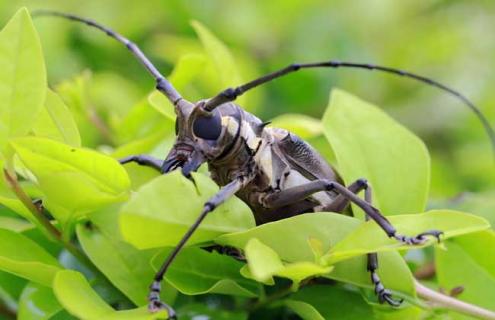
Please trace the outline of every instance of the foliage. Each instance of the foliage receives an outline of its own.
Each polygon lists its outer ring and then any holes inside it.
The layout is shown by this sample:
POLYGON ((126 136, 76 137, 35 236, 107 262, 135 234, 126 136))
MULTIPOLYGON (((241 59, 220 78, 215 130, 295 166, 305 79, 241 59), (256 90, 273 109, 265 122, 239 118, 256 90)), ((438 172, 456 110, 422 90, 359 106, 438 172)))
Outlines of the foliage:
MULTIPOLYGON (((174 139, 173 107, 156 92, 149 92, 135 99, 135 105, 122 104, 120 98, 133 100, 133 89, 105 92, 106 98, 95 104, 95 87, 119 87, 120 81, 114 76, 84 73, 48 89, 40 40, 26 9, 20 9, 0 32, 0 148, 6 175, 18 177, 14 182, 3 179, 0 188, 0 304, 4 314, 17 313, 19 319, 156 319, 165 317, 165 312, 151 315, 145 309, 147 290, 155 271, 198 214, 203 203, 219 189, 202 168, 193 175, 195 184, 177 172, 161 176, 149 169, 132 164, 121 167, 116 158, 143 152, 162 158, 174 139), (45 209, 41 219, 49 218, 55 234, 47 232, 34 206, 22 196, 23 192, 33 199, 41 199, 45 209)), ((206 218, 166 275, 163 298, 178 311, 180 319, 193 319, 199 315, 214 319, 302 318, 307 319, 360 319, 367 317, 394 319, 442 316, 456 318, 460 315, 432 310, 417 298, 413 282, 413 272, 426 262, 398 252, 410 249, 388 238, 373 222, 365 222, 354 207, 355 217, 326 213, 306 214, 255 227, 249 208, 237 198, 232 198, 206 218), (396 310, 377 303, 366 269, 365 253, 379 252, 380 266, 379 273, 385 285, 406 302, 396 310), (202 248, 212 245, 230 246, 242 250, 247 258, 246 263, 202 248)), ((334 90, 322 121, 293 114, 274 118, 274 124, 293 130, 323 148, 332 149, 328 157, 339 170, 346 185, 365 175, 372 183, 377 206, 385 213, 401 233, 412 235, 431 229, 444 230, 440 246, 431 240, 414 252, 427 257, 434 252, 438 276, 430 285, 447 289, 462 285, 465 290, 459 298, 489 308, 495 308, 490 297, 495 296, 494 253, 494 233, 488 221, 494 221, 493 213, 474 214, 444 209, 425 211, 430 177, 430 158, 423 142, 376 107, 340 90, 334 90)), ((177 38, 174 45, 183 48, 169 79, 181 90, 193 96, 238 83, 250 72, 244 73, 249 59, 231 52, 205 25, 196 21, 191 24, 199 38, 182 44, 177 38)), ((255 94, 242 101, 256 110, 255 94)))

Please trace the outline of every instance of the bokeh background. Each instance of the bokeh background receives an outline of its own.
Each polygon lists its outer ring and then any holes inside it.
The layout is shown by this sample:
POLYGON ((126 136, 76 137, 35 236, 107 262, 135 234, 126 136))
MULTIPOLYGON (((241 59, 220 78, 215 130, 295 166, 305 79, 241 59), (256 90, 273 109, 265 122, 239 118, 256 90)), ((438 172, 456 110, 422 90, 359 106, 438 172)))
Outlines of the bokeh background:
MULTIPOLYGON (((54 9, 89 17, 114 28, 140 45, 165 74, 169 73, 181 55, 203 50, 191 25, 191 20, 200 21, 225 43, 232 52, 240 72, 240 80, 248 80, 291 63, 334 59, 374 63, 408 70, 431 77, 460 90, 479 106, 493 124, 495 120, 495 34, 495 2, 486 0, 413 0, 297 1, 293 0, 249 1, 185 1, 181 0, 165 1, 98 0, 74 1, 28 1, 11 0, 0 2, 0 21, 4 22, 20 7, 54 9)), ((249 93, 246 108, 266 120, 285 113, 301 113, 317 118, 322 116, 328 101, 328 94, 332 87, 339 87, 379 106, 422 138, 426 143, 432 156, 431 206, 448 206, 488 214, 495 205, 495 167, 488 139, 474 115, 457 100, 431 87, 398 77, 360 70, 309 70, 292 75, 249 93)), ((142 68, 121 45, 98 32, 63 20, 42 18, 35 21, 41 37, 46 59, 50 85, 55 87, 64 80, 74 78, 86 70, 92 71, 88 97, 97 110, 128 110, 152 90, 154 83, 142 68)), ((209 77, 200 75, 195 81, 195 87, 186 89, 187 97, 193 100, 213 95, 222 87, 209 83, 209 77)))

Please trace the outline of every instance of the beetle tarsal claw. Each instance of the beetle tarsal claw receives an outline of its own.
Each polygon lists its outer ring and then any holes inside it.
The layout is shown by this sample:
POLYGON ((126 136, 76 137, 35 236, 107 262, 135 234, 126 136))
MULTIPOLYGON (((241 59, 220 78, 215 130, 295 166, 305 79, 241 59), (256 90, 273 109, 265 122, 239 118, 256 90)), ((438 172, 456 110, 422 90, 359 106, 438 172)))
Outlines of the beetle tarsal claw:
POLYGON ((404 299, 401 299, 397 300, 392 297, 392 293, 389 290, 385 289, 378 293, 378 298, 380 303, 384 303, 385 302, 390 305, 394 307, 398 307, 402 304, 403 300, 404 299))
POLYGON ((424 232, 412 237, 396 234, 392 236, 399 241, 408 245, 419 245, 423 244, 427 241, 429 236, 436 238, 439 244, 441 240, 440 236, 444 233, 442 231, 436 230, 431 230, 424 232))
POLYGON ((154 280, 150 287, 150 291, 148 299, 149 303, 148 304, 148 311, 152 313, 155 313, 160 311, 165 310, 167 311, 168 317, 167 319, 177 319, 176 313, 173 308, 168 305, 160 300, 160 281, 154 280))
POLYGON ((149 312, 154 313, 164 310, 166 310, 168 314, 168 318, 166 319, 173 320, 177 319, 176 313, 174 309, 158 299, 156 300, 150 300, 148 306, 148 308, 149 312))

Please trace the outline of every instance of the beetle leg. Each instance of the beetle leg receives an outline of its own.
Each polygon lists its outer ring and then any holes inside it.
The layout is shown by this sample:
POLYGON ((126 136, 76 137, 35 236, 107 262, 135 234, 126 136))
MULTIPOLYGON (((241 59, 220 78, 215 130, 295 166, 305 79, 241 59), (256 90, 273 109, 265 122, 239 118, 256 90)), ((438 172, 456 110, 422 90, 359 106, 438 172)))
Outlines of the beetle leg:
POLYGON ((195 222, 191 226, 173 250, 166 259, 156 274, 154 280, 150 286, 150 292, 148 298, 149 303, 148 307, 149 311, 154 312, 165 309, 169 312, 169 318, 174 319, 176 316, 172 308, 160 300, 161 282, 167 270, 177 255, 210 211, 211 212, 225 201, 231 197, 247 183, 252 180, 245 177, 239 177, 223 187, 212 197, 205 203, 200 215, 195 222))
POLYGON ((226 255, 233 258, 238 261, 247 262, 246 258, 241 250, 237 248, 229 246, 216 245, 212 245, 207 247, 203 247, 201 248, 209 252, 216 252, 223 255, 226 255))
MULTIPOLYGON (((348 190, 356 194, 357 194, 363 190, 365 190, 365 200, 371 204, 371 197, 370 190, 368 182, 364 179, 358 179, 347 187, 348 190), (369 202, 367 197, 369 197, 370 201, 369 202)), ((328 211, 340 213, 347 207, 350 201, 347 198, 340 194, 338 194, 329 206, 325 207, 322 211, 328 211)))
POLYGON ((389 221, 381 214, 379 210, 363 199, 362 199, 344 186, 334 181, 322 179, 311 181, 306 184, 294 187, 278 192, 267 195, 262 201, 264 206, 268 208, 275 208, 289 205, 306 198, 317 192, 324 191, 335 191, 345 198, 358 206, 385 231, 388 236, 409 245, 415 245, 422 244, 427 241, 427 236, 432 236, 440 240, 441 231, 435 230, 427 231, 412 237, 399 234, 389 221))
POLYGON ((155 169, 159 171, 161 171, 162 166, 164 161, 153 157, 148 155, 133 155, 121 159, 118 161, 122 164, 124 164, 134 162, 140 165, 147 166, 155 169))
MULTIPOLYGON (((371 204, 372 196, 371 186, 363 179, 359 179, 347 188, 340 184, 334 181, 322 180, 316 180, 303 185, 294 187, 275 193, 270 194, 263 199, 263 205, 269 208, 275 208, 285 206, 302 200, 317 192, 326 191, 336 191, 340 194, 336 197, 336 202, 326 209, 337 212, 343 210, 348 203, 352 202, 359 206, 366 214, 366 219, 372 219, 386 232, 388 236, 410 245, 422 244, 427 240, 426 236, 429 235, 433 236, 440 240, 441 231, 433 230, 425 232, 413 237, 397 234, 396 230, 386 218, 371 204), (365 200, 360 198, 355 194, 364 189, 365 193, 365 200)), ((403 301, 398 301, 393 299, 389 290, 385 289, 376 271, 378 267, 378 258, 376 252, 367 254, 368 263, 367 268, 370 273, 372 281, 375 287, 375 291, 381 303, 386 302, 393 306, 398 306, 403 301)))
MULTIPOLYGON (((390 291, 384 287, 377 272, 378 266, 378 257, 376 253, 369 253, 367 256, 367 269, 370 273, 371 280, 374 286, 374 290, 381 304, 385 302, 392 306, 399 306, 403 300, 397 300, 393 299, 390 291)), ((363 190, 365 191, 365 202, 371 206, 372 200, 372 189, 368 182, 364 179, 360 179, 348 186, 347 190, 353 194, 356 194, 363 190)), ((335 212, 341 212, 350 202, 350 198, 340 193, 339 194, 328 208, 324 209, 335 212)), ((312 188, 299 188, 307 192, 312 188)), ((280 195, 276 198, 280 199, 280 197, 285 198, 285 196, 280 195)), ((369 220, 369 216, 366 214, 366 220, 369 220)), ((322 191, 321 189, 313 191, 315 192, 322 191)), ((272 202, 271 205, 275 205, 277 204, 272 202)), ((265 201, 270 201, 270 199, 265 199, 265 201)), ((276 197, 272 197, 272 201, 276 197)))
MULTIPOLYGON (((375 293, 378 297, 379 302, 382 303, 386 302, 390 305, 396 307, 400 306, 404 299, 396 300, 394 299, 390 290, 386 289, 382 283, 380 278, 377 272, 378 268, 378 256, 376 252, 372 253, 367 253, 367 269, 370 274, 371 280, 374 286, 375 293)), ((365 195, 365 201, 371 205, 372 205, 372 190, 371 186, 365 179, 360 179, 355 182, 360 188, 364 189, 365 195)), ((371 218, 366 214, 366 219, 367 221, 371 218)))
POLYGON ((370 274, 372 283, 373 283, 375 293, 378 297, 379 302, 382 303, 386 302, 390 305, 396 307, 400 306, 404 299, 396 300, 394 299, 390 290, 386 289, 382 283, 380 278, 377 272, 378 266, 378 258, 377 253, 368 253, 367 256, 367 269, 370 274))
MULTIPOLYGON (((367 270, 370 274, 370 279, 374 286, 374 291, 377 296, 380 303, 384 303, 385 302, 392 306, 397 307, 401 305, 403 299, 397 300, 394 299, 390 290, 386 289, 381 280, 377 272, 378 268, 378 257, 377 253, 367 253, 367 270)), ((369 183, 364 179, 359 179, 347 187, 349 188, 347 189, 356 194, 363 190, 365 193, 364 198, 367 203, 372 204, 372 189, 369 183)), ((335 199, 330 208, 327 208, 331 211, 339 212, 345 208, 349 203, 348 199, 339 194, 335 199)), ((366 220, 370 219, 368 215, 365 216, 366 220)))

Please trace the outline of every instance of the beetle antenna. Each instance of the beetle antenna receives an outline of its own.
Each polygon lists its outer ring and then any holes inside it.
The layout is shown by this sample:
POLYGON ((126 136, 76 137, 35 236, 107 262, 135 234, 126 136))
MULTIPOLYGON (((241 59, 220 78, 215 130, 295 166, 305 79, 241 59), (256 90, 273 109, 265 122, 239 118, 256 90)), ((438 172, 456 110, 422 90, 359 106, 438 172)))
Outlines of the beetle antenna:
POLYGON ((486 117, 479 108, 461 93, 447 86, 429 78, 406 71, 393 68, 370 64, 336 61, 297 64, 292 64, 284 68, 266 75, 234 88, 229 88, 221 92, 206 102, 204 109, 210 111, 224 103, 235 100, 239 96, 243 94, 247 91, 263 84, 290 73, 295 72, 301 69, 318 68, 324 67, 333 68, 343 67, 372 70, 376 70, 409 78, 432 86, 440 89, 454 96, 460 100, 477 115, 489 137, 493 151, 495 152, 495 133, 486 117))
POLYGON ((44 17, 48 16, 53 17, 59 17, 82 23, 100 30, 102 31, 112 38, 126 46, 127 48, 148 71, 152 75, 156 82, 156 88, 161 92, 175 105, 182 97, 169 81, 165 78, 145 55, 137 45, 118 33, 92 20, 80 17, 75 15, 49 10, 35 10, 32 15, 34 17, 44 17))

